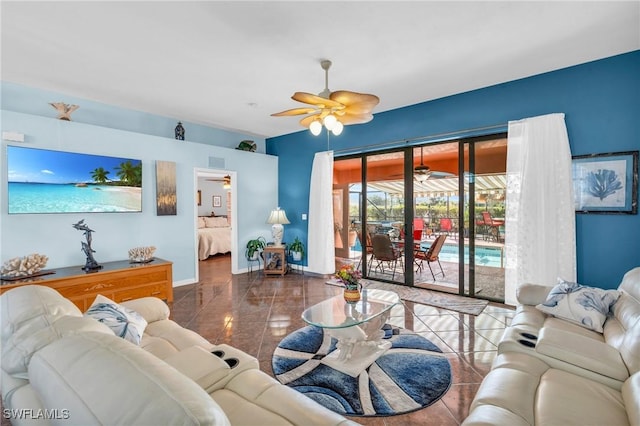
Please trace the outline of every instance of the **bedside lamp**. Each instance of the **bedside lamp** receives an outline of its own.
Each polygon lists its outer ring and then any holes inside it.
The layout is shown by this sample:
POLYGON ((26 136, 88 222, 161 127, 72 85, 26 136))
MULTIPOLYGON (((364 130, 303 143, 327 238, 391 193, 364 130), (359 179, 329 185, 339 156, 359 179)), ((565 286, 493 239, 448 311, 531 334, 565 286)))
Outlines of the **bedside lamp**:
POLYGON ((272 234, 274 241, 274 246, 282 246, 282 241, 284 229, 283 228, 283 224, 288 224, 290 223, 288 219, 284 210, 281 210, 279 206, 277 209, 272 210, 268 219, 266 223, 272 224, 272 234))

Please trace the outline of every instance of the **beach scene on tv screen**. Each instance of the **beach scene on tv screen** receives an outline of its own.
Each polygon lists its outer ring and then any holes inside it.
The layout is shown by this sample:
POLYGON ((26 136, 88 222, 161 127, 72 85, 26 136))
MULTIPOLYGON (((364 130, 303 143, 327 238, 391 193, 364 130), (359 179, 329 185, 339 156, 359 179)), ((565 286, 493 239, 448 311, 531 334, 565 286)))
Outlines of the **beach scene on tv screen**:
POLYGON ((142 165, 141 160, 13 146, 7 146, 8 214, 35 213, 78 213, 101 212, 140 212, 142 208, 142 165))

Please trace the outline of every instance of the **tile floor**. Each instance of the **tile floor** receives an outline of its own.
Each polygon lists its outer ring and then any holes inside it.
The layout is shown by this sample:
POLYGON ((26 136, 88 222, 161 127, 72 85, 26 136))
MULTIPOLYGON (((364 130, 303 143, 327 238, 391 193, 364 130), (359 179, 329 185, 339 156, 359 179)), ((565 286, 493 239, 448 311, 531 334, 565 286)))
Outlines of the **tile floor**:
MULTIPOLYGON (((284 276, 264 276, 260 273, 230 275, 229 256, 214 256, 200 263, 200 283, 174 288, 173 319, 180 324, 197 332, 214 343, 226 343, 243 350, 259 359, 262 371, 272 374, 271 358, 275 348, 284 336, 306 325, 300 317, 305 308, 341 292, 339 287, 326 285, 322 277, 291 273, 284 276)), ((510 323, 514 311, 507 306, 491 303, 480 315, 475 316, 408 302, 405 308, 400 307, 392 312, 391 321, 396 325, 411 329, 427 338, 440 347, 450 361, 453 375, 452 386, 443 398, 426 408, 409 414, 387 417, 352 417, 355 421, 365 425, 458 425, 467 416, 469 406, 483 378, 489 370, 496 353, 496 345, 506 325, 510 323)))

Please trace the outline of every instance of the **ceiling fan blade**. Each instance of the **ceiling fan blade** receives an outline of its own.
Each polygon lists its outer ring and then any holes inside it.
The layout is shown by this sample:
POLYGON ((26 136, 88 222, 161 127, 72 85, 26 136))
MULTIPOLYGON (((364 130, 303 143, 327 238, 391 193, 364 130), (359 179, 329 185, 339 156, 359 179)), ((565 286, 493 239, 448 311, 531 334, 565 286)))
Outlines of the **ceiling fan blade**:
POLYGON ((434 178, 439 179, 451 177, 453 177, 457 176, 453 173, 441 171, 434 171, 431 173, 431 177, 434 178))
POLYGON ((318 111, 317 110, 317 108, 306 107, 300 107, 302 108, 297 108, 286 110, 278 113, 274 113, 270 115, 272 116, 290 116, 301 115, 310 113, 318 111))
POLYGON ((361 124, 369 122, 373 119, 373 115, 368 113, 360 114, 352 114, 345 110, 344 114, 336 113, 339 117, 339 121, 343 123, 343 125, 357 124, 361 124))
POLYGON ((300 120, 300 124, 305 127, 309 127, 312 122, 317 119, 321 119, 321 112, 318 112, 318 113, 310 115, 300 120))
POLYGON ((344 105, 336 101, 330 99, 324 98, 320 96, 309 93, 303 92, 295 92, 291 99, 300 102, 318 106, 320 108, 344 108, 344 105))
POLYGON ((370 94, 363 94, 361 93, 343 90, 339 90, 331 93, 330 99, 348 107, 352 105, 366 105, 371 108, 366 112, 370 112, 379 102, 379 98, 377 96, 370 94))

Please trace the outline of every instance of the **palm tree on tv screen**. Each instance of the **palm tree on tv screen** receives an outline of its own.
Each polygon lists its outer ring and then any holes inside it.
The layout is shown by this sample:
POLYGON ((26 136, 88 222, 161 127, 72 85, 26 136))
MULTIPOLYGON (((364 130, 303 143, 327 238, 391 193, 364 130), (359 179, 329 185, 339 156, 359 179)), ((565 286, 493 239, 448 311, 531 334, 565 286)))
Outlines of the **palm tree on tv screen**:
POLYGON ((91 174, 92 179, 97 183, 105 183, 108 179, 107 175, 111 172, 101 167, 99 167, 92 171, 91 174))
POLYGON ((141 186, 142 174, 142 164, 133 165, 129 159, 116 167, 117 175, 120 179, 122 183, 132 186, 136 186, 137 187, 141 186))

